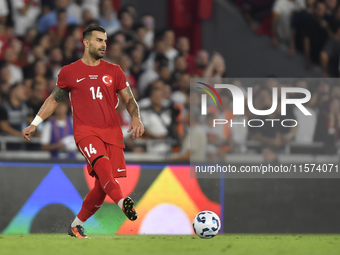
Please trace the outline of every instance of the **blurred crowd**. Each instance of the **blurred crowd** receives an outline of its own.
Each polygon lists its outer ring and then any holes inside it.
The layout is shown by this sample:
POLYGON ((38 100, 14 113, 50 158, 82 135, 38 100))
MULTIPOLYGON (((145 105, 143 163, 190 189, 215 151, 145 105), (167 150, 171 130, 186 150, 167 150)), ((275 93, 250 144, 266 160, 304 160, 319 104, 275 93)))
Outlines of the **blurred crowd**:
MULTIPOLYGON (((225 76, 225 67, 223 57, 217 53, 210 57, 206 50, 191 52, 189 39, 185 36, 177 37, 173 30, 167 28, 160 30, 155 29, 156 22, 152 15, 142 15, 131 5, 115 8, 115 0, 0 0, 0 127, 2 135, 22 137, 21 131, 35 116, 43 103, 55 86, 58 73, 62 67, 81 58, 83 53, 82 31, 91 24, 100 24, 106 29, 108 37, 107 48, 105 60, 119 65, 125 73, 128 81, 139 104, 145 129, 144 141, 134 141, 126 131, 130 122, 130 118, 121 99, 117 110, 123 131, 127 151, 136 152, 148 151, 170 153, 174 151, 181 152, 182 142, 188 132, 185 117, 189 107, 190 78, 209 77, 221 78, 225 76)), ((7 143, 7 150, 27 149, 51 151, 52 157, 74 157, 75 148, 71 138, 73 134, 69 107, 67 103, 59 106, 52 117, 39 126, 35 136, 40 138, 41 144, 17 144, 7 143)))
POLYGON ((266 35, 271 36, 273 46, 279 46, 283 49, 287 50, 287 53, 292 56, 299 52, 304 55, 306 68, 320 67, 324 77, 339 77, 340 36, 340 7, 339 0, 262 0, 233 0, 240 8, 244 16, 252 30, 261 35, 266 35))
MULTIPOLYGON (((286 119, 297 119, 299 126, 292 128, 286 128, 281 125, 270 126, 272 122, 266 122, 263 128, 240 128, 223 125, 213 129, 213 120, 217 118, 241 122, 255 118, 248 110, 245 117, 234 116, 232 112, 232 97, 227 91, 220 91, 222 104, 217 107, 208 107, 208 114, 203 120, 200 113, 201 91, 190 91, 190 78, 213 78, 216 84, 226 77, 226 69, 223 57, 217 53, 211 56, 203 49, 193 53, 190 48, 191 42, 186 36, 176 36, 173 30, 168 28, 156 30, 156 21, 152 15, 140 15, 134 7, 129 5, 116 8, 114 0, 15 0, 11 1, 0 0, 0 127, 2 137, 20 137, 21 143, 7 142, 7 150, 43 150, 51 152, 53 158, 74 158, 77 150, 73 139, 72 120, 68 101, 61 103, 51 118, 37 128, 35 143, 24 143, 20 132, 34 118, 44 101, 55 87, 57 77, 61 67, 81 58, 83 53, 82 32, 88 25, 96 23, 102 25, 107 30, 108 40, 105 60, 120 65, 125 74, 141 110, 141 116, 146 129, 142 140, 133 140, 127 131, 131 120, 122 99, 117 108, 118 117, 122 128, 127 151, 135 153, 146 152, 169 154, 168 160, 190 160, 190 154, 193 159, 224 159, 228 153, 235 152, 243 153, 251 151, 255 153, 263 153, 265 158, 275 159, 287 144, 294 142, 307 145, 317 142, 322 142, 322 147, 297 147, 291 152, 308 153, 336 153, 340 127, 340 86, 332 80, 283 80, 272 78, 255 81, 233 80, 227 81, 242 89, 246 95, 246 87, 253 87, 253 100, 255 109, 269 109, 272 104, 272 87, 294 86, 306 88, 312 92, 312 99, 305 105, 312 114, 306 118, 297 108, 289 107, 286 119), (189 105, 193 106, 189 115, 189 105)), ((303 51, 305 46, 309 48, 306 60, 317 63, 315 56, 327 52, 327 48, 331 41, 338 46, 336 8, 330 13, 327 8, 330 2, 322 3, 311 1, 304 2, 303 9, 292 9, 290 15, 278 15, 276 31, 273 35, 273 42, 291 43, 291 49, 303 51), (328 32, 324 34, 324 40, 321 47, 319 34, 327 28, 320 27, 320 31, 310 25, 319 26, 326 19, 328 32), (287 23, 290 36, 282 37, 279 26, 287 23), (290 21, 285 23, 279 19, 289 16, 290 21), (303 22, 290 22, 299 17, 303 22), (298 24, 293 30, 291 24, 298 24), (307 39, 306 30, 311 33, 307 39), (313 40, 318 41, 317 48, 313 40)), ((247 20, 255 19, 253 1, 243 1, 244 6, 249 6, 247 20)), ((270 0, 260 2, 274 8, 281 2, 297 3, 299 1, 277 0, 273 6, 270 0)), ((266 32, 259 17, 252 27, 262 33, 266 32)), ((262 119, 282 119, 279 106, 276 112, 262 119)), ((333 57, 327 56, 330 64, 333 57)))

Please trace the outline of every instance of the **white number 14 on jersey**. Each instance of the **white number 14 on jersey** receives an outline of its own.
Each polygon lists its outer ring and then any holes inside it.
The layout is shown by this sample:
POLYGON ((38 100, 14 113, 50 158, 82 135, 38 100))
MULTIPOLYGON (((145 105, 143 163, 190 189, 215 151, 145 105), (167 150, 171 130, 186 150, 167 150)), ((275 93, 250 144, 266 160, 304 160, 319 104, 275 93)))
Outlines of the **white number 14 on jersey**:
POLYGON ((100 98, 98 99, 102 100, 103 96, 101 92, 100 91, 100 87, 97 87, 97 92, 95 95, 95 89, 96 88, 92 87, 89 89, 91 90, 93 99, 100 98))

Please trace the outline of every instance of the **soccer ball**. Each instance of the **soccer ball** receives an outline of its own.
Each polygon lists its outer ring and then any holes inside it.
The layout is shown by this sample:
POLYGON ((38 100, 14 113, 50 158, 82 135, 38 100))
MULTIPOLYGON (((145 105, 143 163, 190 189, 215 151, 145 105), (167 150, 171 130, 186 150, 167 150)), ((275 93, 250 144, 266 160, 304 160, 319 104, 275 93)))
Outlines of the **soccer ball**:
POLYGON ((209 211, 202 211, 196 215, 193 221, 193 229, 197 236, 201 237, 202 238, 211 238, 217 235, 221 227, 221 223, 219 218, 218 215, 213 212, 209 211))

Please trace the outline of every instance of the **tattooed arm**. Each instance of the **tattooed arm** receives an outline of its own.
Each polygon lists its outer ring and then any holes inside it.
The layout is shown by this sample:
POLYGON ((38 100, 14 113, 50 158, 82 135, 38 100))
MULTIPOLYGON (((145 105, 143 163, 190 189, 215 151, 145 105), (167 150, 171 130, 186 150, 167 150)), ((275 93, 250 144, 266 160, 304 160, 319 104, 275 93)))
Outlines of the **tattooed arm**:
POLYGON ((121 97, 126 105, 127 110, 131 116, 132 117, 140 117, 139 108, 137 103, 135 99, 129 86, 128 85, 125 89, 121 90, 118 92, 121 97))
POLYGON ((135 99, 129 86, 128 85, 125 89, 121 90, 118 92, 121 97, 126 105, 127 110, 131 116, 132 117, 132 121, 128 130, 129 133, 132 129, 133 130, 132 137, 133 139, 138 138, 142 136, 144 132, 144 127, 140 119, 140 114, 139 107, 135 99))
MULTIPOLYGON (((68 93, 68 91, 60 88, 56 86, 55 88, 50 95, 45 101, 43 105, 41 107, 37 115, 37 117, 39 117, 43 120, 47 119, 54 111, 59 104, 68 93)), ((31 125, 24 129, 23 131, 23 135, 26 140, 30 140, 29 139, 31 135, 35 130, 36 126, 31 124, 31 125)))
POLYGON ((54 111, 61 101, 63 101, 64 97, 68 94, 68 91, 60 88, 56 86, 55 88, 50 95, 45 101, 41 108, 40 109, 37 115, 41 117, 44 120, 50 116, 54 111))

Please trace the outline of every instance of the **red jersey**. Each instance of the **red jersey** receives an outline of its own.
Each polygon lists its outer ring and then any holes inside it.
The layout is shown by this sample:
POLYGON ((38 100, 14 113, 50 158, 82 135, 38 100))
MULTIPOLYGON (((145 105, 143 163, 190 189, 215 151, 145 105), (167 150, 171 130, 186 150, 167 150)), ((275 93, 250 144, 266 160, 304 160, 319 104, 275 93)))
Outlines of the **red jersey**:
POLYGON ((118 102, 117 96, 117 92, 127 87, 126 77, 121 68, 117 65, 101 60, 100 64, 96 66, 89 66, 83 63, 81 59, 62 68, 58 76, 57 86, 70 92, 69 93, 71 108, 73 115, 73 125, 75 142, 78 143, 82 139, 89 136, 99 136, 104 142, 124 148, 125 147, 121 128, 115 108, 118 102))

